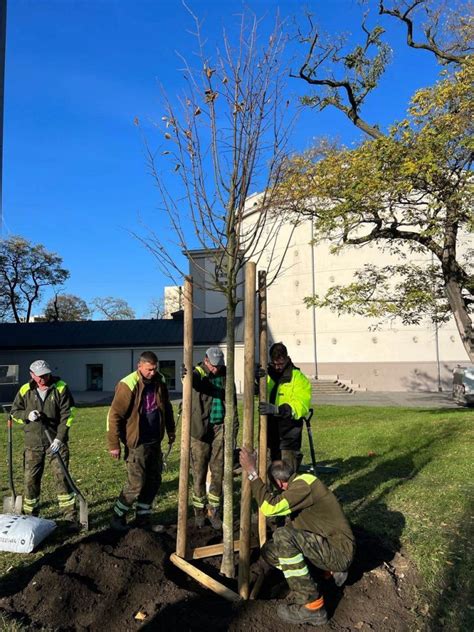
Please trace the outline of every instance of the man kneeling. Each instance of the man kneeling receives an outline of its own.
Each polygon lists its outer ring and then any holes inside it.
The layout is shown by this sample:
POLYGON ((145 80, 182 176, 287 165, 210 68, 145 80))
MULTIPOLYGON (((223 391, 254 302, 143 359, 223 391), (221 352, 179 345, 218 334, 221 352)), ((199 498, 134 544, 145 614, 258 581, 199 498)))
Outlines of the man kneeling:
POLYGON ((348 522, 336 497, 316 476, 309 474, 295 474, 291 466, 284 461, 274 461, 269 468, 269 477, 280 493, 273 495, 256 473, 256 457, 243 447, 240 453, 240 462, 251 483, 252 492, 263 514, 267 517, 289 516, 286 525, 275 530, 273 538, 264 545, 261 552, 264 559, 270 564, 282 570, 292 592, 293 603, 280 605, 277 610, 278 617, 290 623, 320 625, 328 622, 323 598, 309 571, 306 560, 334 577, 336 584, 340 586, 345 582, 354 553, 354 537, 348 522))

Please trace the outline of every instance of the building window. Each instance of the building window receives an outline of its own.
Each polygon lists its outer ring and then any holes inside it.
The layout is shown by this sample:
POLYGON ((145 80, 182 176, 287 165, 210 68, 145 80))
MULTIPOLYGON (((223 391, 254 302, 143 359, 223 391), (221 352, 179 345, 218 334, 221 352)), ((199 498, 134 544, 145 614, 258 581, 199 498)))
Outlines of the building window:
POLYGON ((164 375, 168 389, 171 391, 176 391, 175 366, 175 360, 160 360, 159 364, 159 368, 160 372, 164 375))
POLYGON ((18 384, 19 380, 19 365, 0 365, 0 384, 18 384))
POLYGON ((87 390, 92 391, 103 391, 103 364, 87 364, 87 390))

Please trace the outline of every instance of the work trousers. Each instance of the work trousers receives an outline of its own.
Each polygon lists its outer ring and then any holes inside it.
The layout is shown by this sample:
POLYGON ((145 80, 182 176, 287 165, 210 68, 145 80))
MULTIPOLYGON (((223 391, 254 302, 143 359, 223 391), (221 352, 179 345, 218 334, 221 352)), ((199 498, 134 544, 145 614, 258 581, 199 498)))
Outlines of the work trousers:
POLYGON ((281 419, 275 416, 269 416, 267 425, 268 431, 268 435, 267 444, 270 451, 270 459, 272 462, 276 460, 285 460, 293 469, 296 473, 302 459, 301 447, 302 439, 302 420, 290 421, 281 419))
POLYGON ((148 517, 151 513, 151 506, 161 484, 162 476, 162 464, 161 441, 152 442, 129 449, 126 457, 127 473, 127 480, 114 507, 115 513, 121 517, 137 502, 136 511, 137 517, 148 517))
POLYGON ((307 563, 307 559, 316 567, 322 570, 335 572, 346 571, 353 560, 353 543, 342 535, 340 546, 336 546, 320 535, 307 531, 295 528, 290 524, 275 530, 272 539, 266 542, 262 549, 262 556, 270 564, 282 570, 292 592, 295 602, 303 604, 316 600, 320 597, 318 585, 311 576, 307 563))
MULTIPOLYGON (((24 493, 23 510, 25 514, 32 515, 39 515, 39 509, 42 477, 44 472, 46 459, 50 462, 51 468, 56 484, 58 501, 60 509, 66 517, 73 517, 75 512, 75 495, 70 488, 66 478, 60 466, 58 458, 50 453, 49 449, 45 445, 32 448, 25 448, 24 453, 24 493)), ((59 451, 67 468, 69 464, 69 450, 67 444, 63 444, 59 451)))
POLYGON ((193 481, 193 506, 197 509, 204 509, 207 500, 209 505, 216 508, 220 506, 224 466, 224 424, 210 424, 206 435, 200 439, 191 438, 191 458, 193 481), (206 492, 206 480, 208 468, 211 474, 209 493, 206 492))

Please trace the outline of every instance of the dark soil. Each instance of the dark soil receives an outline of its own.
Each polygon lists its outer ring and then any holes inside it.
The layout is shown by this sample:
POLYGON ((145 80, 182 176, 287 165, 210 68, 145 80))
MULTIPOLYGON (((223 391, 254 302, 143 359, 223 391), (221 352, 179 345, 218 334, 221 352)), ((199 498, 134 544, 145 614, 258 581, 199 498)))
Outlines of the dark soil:
MULTIPOLYGON (((315 629, 310 626, 289 626, 276 619, 276 606, 287 593, 286 585, 280 572, 273 569, 267 572, 258 599, 248 601, 236 606, 203 588, 169 562, 169 556, 175 547, 175 527, 171 526, 163 536, 135 528, 123 536, 108 531, 85 537, 78 543, 64 546, 36 563, 3 580, 0 609, 11 618, 21 621, 31 630, 44 627, 62 631, 92 632, 106 630, 121 632, 130 630, 203 631, 288 632, 292 630, 315 629)), ((390 551, 377 540, 359 529, 356 533, 358 546, 356 558, 345 586, 337 589, 332 580, 322 581, 321 586, 331 620, 323 629, 342 631, 358 631, 411 632, 421 628, 420 619, 412 605, 417 578, 412 565, 404 555, 390 551)), ((207 573, 236 590, 235 581, 222 578, 218 573, 220 557, 213 557, 195 563, 207 573)), ((189 532, 191 547, 216 543, 215 533, 206 528, 196 533, 189 532)), ((251 578, 255 577, 260 564, 256 558, 252 564, 251 578)), ((258 557, 258 549, 252 554, 258 557)))

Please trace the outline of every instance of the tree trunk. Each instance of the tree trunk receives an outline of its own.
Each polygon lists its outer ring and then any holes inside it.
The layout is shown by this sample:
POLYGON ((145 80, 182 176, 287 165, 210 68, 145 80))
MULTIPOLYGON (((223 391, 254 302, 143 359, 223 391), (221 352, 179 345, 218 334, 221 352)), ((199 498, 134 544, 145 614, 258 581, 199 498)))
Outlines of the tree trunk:
POLYGON ((452 279, 445 280, 446 294, 462 341, 471 362, 474 363, 474 334, 472 326, 472 321, 466 307, 465 302, 462 297, 460 287, 458 282, 452 279))

